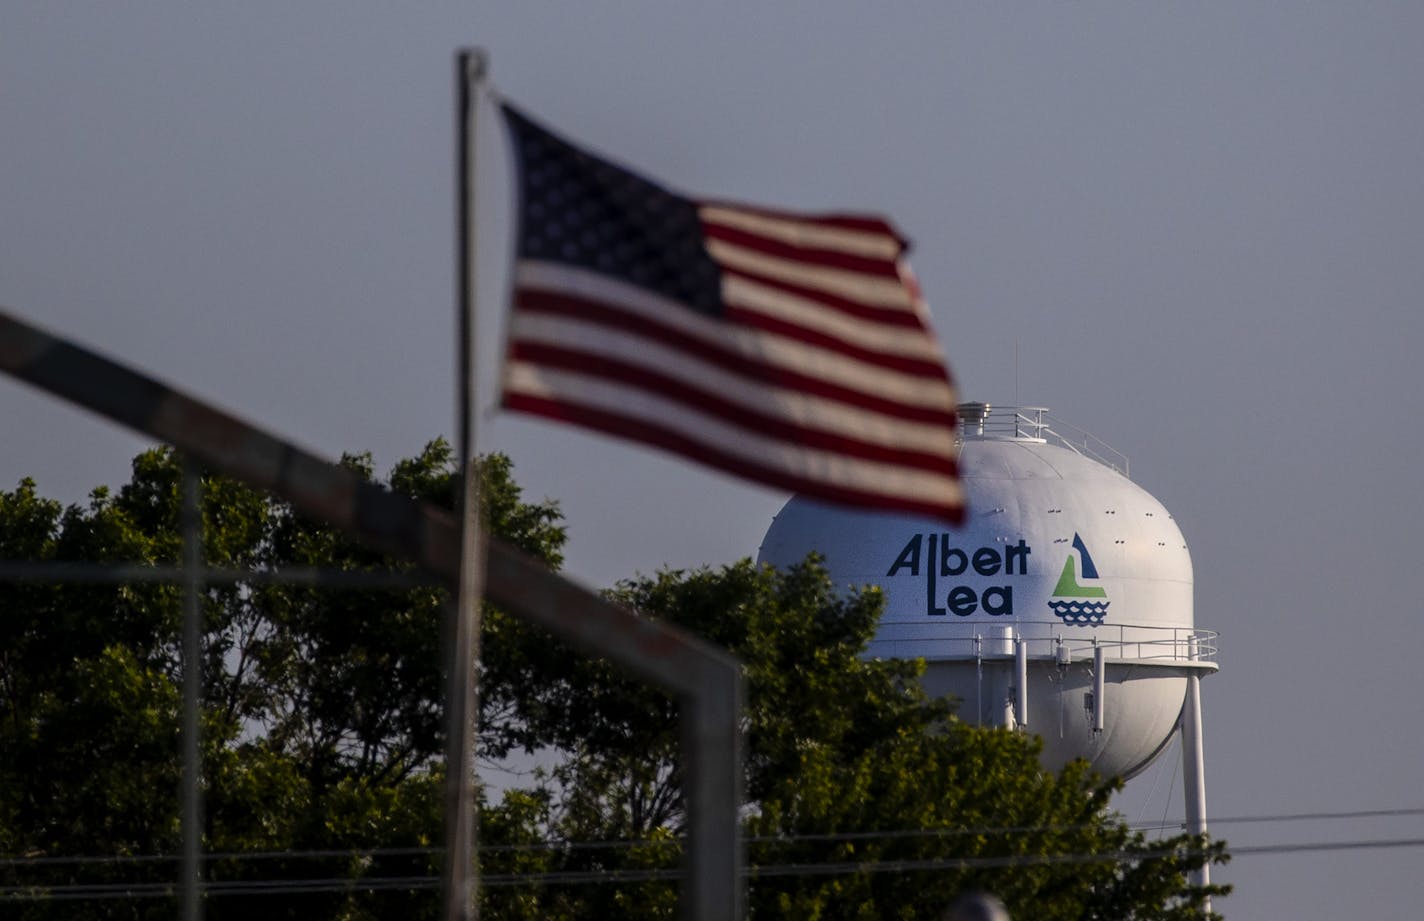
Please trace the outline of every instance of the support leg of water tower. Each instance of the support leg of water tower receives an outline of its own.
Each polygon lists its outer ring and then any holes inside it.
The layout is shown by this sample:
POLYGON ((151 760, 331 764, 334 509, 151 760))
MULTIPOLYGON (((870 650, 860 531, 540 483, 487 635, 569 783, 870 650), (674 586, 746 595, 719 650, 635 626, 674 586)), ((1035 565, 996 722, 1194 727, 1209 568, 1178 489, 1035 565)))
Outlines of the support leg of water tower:
MULTIPOLYGON (((1199 676, 1194 668, 1188 673, 1186 697, 1180 720, 1182 747, 1185 809, 1187 832, 1194 835, 1203 835, 1207 832, 1202 723, 1199 676)), ((1203 886, 1210 884, 1210 869, 1207 863, 1192 875, 1191 883, 1203 886)), ((1212 911, 1209 898, 1204 906, 1206 913, 1212 911)))
POLYGON ((1001 675, 995 683, 995 692, 998 703, 998 725, 1009 730, 1018 727, 1018 713, 1016 705, 1016 672, 1014 660, 1007 660, 996 669, 1001 675))

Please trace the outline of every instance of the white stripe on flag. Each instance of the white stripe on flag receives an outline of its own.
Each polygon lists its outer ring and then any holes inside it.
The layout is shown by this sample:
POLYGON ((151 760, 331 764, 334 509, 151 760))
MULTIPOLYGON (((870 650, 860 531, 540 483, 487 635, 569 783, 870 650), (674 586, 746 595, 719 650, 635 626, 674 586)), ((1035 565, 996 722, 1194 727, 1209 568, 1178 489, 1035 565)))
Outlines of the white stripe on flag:
MULTIPOLYGON (((663 324, 716 347, 731 350, 750 363, 783 369, 890 400, 919 407, 954 412, 953 393, 944 381, 888 369, 780 335, 744 327, 703 315, 643 288, 583 269, 561 264, 522 260, 516 266, 516 281, 519 288, 563 294, 600 303, 663 324)), ((511 325, 512 336, 517 336, 520 322, 535 311, 516 310, 511 325)))
POLYGON ((786 283, 857 301, 870 306, 910 310, 913 302, 903 283, 899 279, 876 276, 852 270, 820 266, 774 256, 721 240, 707 239, 704 244, 714 260, 731 269, 771 278, 786 283))
POLYGON ((893 261, 901 254, 903 246, 898 239, 883 232, 853 229, 817 223, 812 219, 804 220, 788 217, 782 217, 720 205, 700 205, 698 212, 704 224, 727 227, 753 234, 794 246, 836 251, 861 257, 893 261))
POLYGON ((766 285, 745 277, 729 275, 723 278, 723 298, 728 305, 740 307, 799 326, 872 351, 942 364, 943 356, 935 341, 921 329, 865 321, 839 311, 831 310, 816 302, 776 287, 766 285))
POLYGON ((952 454, 956 448, 953 431, 940 424, 917 423, 799 391, 785 389, 752 380, 680 350, 626 331, 565 316, 526 312, 516 316, 512 328, 512 342, 551 346, 572 352, 614 360, 653 373, 674 377, 721 400, 767 416, 781 417, 785 422, 814 430, 837 434, 870 444, 927 453, 952 454))
POLYGON ((582 407, 625 417, 678 435, 696 443, 799 478, 840 488, 866 492, 907 500, 951 503, 959 501, 960 489, 953 477, 885 463, 863 460, 751 432, 703 414, 690 407, 599 377, 558 371, 513 360, 506 365, 505 392, 558 401, 572 408, 582 407))

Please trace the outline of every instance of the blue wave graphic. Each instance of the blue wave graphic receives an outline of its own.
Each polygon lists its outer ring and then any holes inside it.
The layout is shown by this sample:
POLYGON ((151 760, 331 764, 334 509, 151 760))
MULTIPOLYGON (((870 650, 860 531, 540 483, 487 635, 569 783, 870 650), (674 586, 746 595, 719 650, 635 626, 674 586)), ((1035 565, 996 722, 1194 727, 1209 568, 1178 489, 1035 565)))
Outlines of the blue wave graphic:
POLYGON ((1047 606, 1066 623, 1078 625, 1097 625, 1103 623, 1110 602, 1074 601, 1049 601, 1047 606))

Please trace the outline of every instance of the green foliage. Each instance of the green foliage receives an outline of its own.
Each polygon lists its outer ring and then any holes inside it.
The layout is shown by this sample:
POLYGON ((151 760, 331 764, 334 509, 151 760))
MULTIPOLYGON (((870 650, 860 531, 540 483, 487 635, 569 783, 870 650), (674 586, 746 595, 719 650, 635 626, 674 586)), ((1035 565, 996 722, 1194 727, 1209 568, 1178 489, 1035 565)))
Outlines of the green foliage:
MULTIPOLYGON (((213 860, 209 878, 229 882, 437 875, 442 824, 445 595, 439 587, 333 589, 250 580, 214 581, 204 589, 203 743, 207 851, 267 855, 213 860), (296 856, 310 851, 352 852, 342 857, 296 856), (353 856, 374 848, 397 852, 353 856)), ((152 858, 179 853, 180 587, 161 582, 0 582, 0 857, 0 886, 64 887, 79 884, 173 884, 177 861, 152 858)), ((175 564, 181 559, 180 509, 181 461, 170 451, 157 448, 135 458, 132 479, 115 493, 96 489, 86 506, 64 507, 38 496, 31 479, 0 495, 0 559, 69 563, 175 564)), ((409 570, 293 510, 285 503, 221 477, 202 476, 203 555, 210 567, 262 574, 312 567, 348 572, 409 570)), ((506 458, 494 456, 481 461, 485 517, 503 538, 556 566, 565 536, 555 504, 523 502, 506 458)), ((263 911, 276 918, 433 917, 435 892, 371 892, 355 887, 346 891, 261 896, 263 911)), ((452 508, 459 474, 449 444, 438 440, 392 469, 389 485, 399 492, 452 508)), ((85 917, 173 917, 173 900, 149 897, 83 901, 85 917)), ((6 902, 26 918, 72 917, 75 905, 67 902, 6 902)), ((210 899, 208 917, 247 917, 254 903, 245 897, 210 899)), ((508 736, 500 710, 510 710, 507 694, 491 694, 483 720, 495 736, 508 736)), ((342 463, 368 480, 374 477, 369 456, 349 456, 342 463)))
MULTIPOLYGON (((1108 810, 1115 785, 1092 776, 1081 761, 1054 775, 1040 769, 1036 739, 961 723, 945 701, 927 699, 917 682, 922 663, 862 659, 882 610, 878 591, 839 596, 814 560, 783 574, 744 561, 715 571, 669 572, 621 584, 611 595, 641 613, 677 622, 729 649, 743 661, 746 686, 746 777, 750 915, 755 918, 818 919, 935 918, 968 887, 999 893, 1017 918, 1199 919, 1204 894, 1187 885, 1186 872, 1204 861, 1187 838, 1148 843, 1108 810), (1127 855, 1125 860, 1084 860, 1094 855, 1127 855)), ((544 714, 566 713, 567 724, 544 729, 573 753, 552 779, 562 798, 549 826, 550 836, 564 841, 638 841, 643 846, 566 856, 565 868, 615 871, 675 865, 678 849, 657 844, 682 828, 676 713, 669 700, 595 662, 581 662, 545 687, 544 714)), ((634 883, 587 888, 562 917, 672 917, 669 883, 634 883)))
MULTIPOLYGON (((935 918, 965 886, 996 891, 1019 918, 1182 919, 1199 917, 1201 896, 1185 883, 1205 844, 1213 860, 1225 859, 1219 842, 1145 842, 1108 810, 1112 787, 1076 764, 1053 776, 1039 769, 1035 744, 1021 735, 969 727, 919 689, 917 662, 863 660, 881 610, 879 594, 837 595, 814 560, 783 575, 745 561, 717 570, 663 573, 622 583, 609 595, 648 616, 670 620, 731 650, 744 662, 749 905, 754 918, 935 918)), ((211 896, 209 918, 334 919, 435 918, 444 807, 443 648, 448 598, 438 586, 331 588, 242 577, 213 581, 204 589, 203 778, 208 879, 234 885, 289 886, 278 894, 211 896), (412 889, 373 884, 390 877, 423 881, 412 889)), ((170 582, 0 582, 0 893, 79 894, 74 886, 113 886, 144 897, 6 900, 0 916, 26 918, 173 918, 179 849, 180 589, 170 582)), ((675 917, 683 817, 676 703, 602 661, 584 658, 529 625, 485 607, 479 745, 486 757, 555 749, 562 756, 527 789, 512 789, 481 809, 482 913, 492 919, 675 917)), ((31 480, 0 494, 0 559, 169 566, 180 560, 180 460, 167 450, 137 456, 130 482, 68 509, 39 496, 31 480)), ((203 554, 214 568, 260 575, 318 568, 353 574, 410 570, 266 495, 220 477, 202 477, 203 554)), ((481 459, 485 520, 491 531, 557 567, 566 533, 556 504, 523 500, 506 457, 481 459)), ((392 490, 451 508, 460 482, 451 448, 437 440, 390 471, 392 490)), ((365 479, 376 479, 369 455, 351 455, 342 462, 365 479)))

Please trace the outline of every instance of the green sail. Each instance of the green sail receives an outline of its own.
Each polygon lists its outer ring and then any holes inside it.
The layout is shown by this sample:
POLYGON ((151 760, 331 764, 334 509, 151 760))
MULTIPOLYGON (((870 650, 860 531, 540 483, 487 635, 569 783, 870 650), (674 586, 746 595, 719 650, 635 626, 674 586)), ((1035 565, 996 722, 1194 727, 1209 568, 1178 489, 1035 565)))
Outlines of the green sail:
POLYGON ((1076 573, 1075 556, 1070 552, 1066 559, 1061 575, 1052 594, 1055 598, 1059 596, 1074 597, 1106 597, 1106 591, 1100 586, 1083 586, 1078 583, 1076 573))

